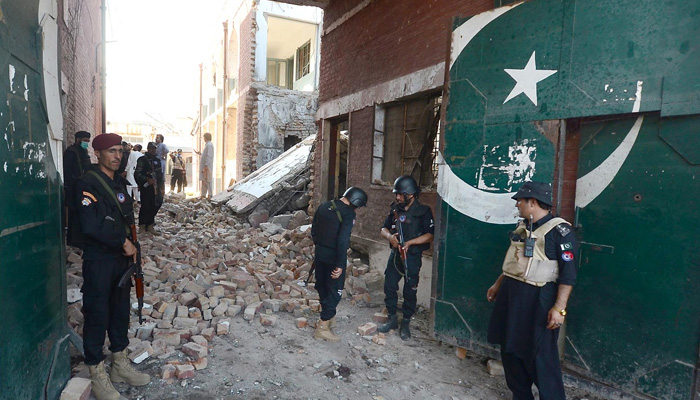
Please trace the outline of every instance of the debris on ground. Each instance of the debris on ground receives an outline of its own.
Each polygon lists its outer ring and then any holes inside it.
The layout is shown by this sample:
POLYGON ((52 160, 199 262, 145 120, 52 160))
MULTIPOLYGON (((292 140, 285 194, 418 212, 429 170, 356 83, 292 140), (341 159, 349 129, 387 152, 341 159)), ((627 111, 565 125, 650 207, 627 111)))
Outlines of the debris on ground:
MULTIPOLYGON (((115 383, 118 390, 128 398, 151 399, 303 399, 350 398, 390 399, 405 398, 500 399, 510 397, 503 376, 490 376, 497 368, 486 368, 487 359, 469 352, 462 360, 460 351, 429 337, 429 313, 420 307, 412 321, 413 340, 403 342, 396 332, 377 333, 376 328, 388 318, 383 306, 383 273, 373 269, 356 254, 350 254, 343 297, 339 307, 334 330, 342 342, 332 343, 314 340, 313 333, 320 309, 318 294, 311 285, 302 285, 309 273, 313 252, 308 215, 302 211, 274 216, 256 224, 224 207, 205 200, 188 199, 170 194, 156 219, 158 235, 145 234, 140 237, 145 285, 144 323, 139 325, 136 315, 136 299, 132 297, 133 312, 129 332, 129 356, 138 369, 154 377, 149 385, 137 388, 115 383)), ((69 248, 67 252, 68 323, 81 335, 83 323, 81 290, 82 278, 80 250, 69 248)), ((87 370, 73 347, 73 375, 87 378, 87 370)), ((567 398, 599 400, 584 391, 567 386, 567 398)))
MULTIPOLYGON (((169 196, 163 207, 157 228, 159 235, 145 234, 140 237, 145 291, 143 313, 145 321, 141 326, 133 315, 129 331, 129 357, 136 364, 155 358, 165 361, 177 356, 178 361, 170 361, 162 370, 162 378, 168 381, 192 378, 198 370, 207 368, 210 343, 213 337, 230 334, 231 319, 239 318, 268 327, 276 326, 279 312, 291 313, 296 319, 297 327, 302 328, 318 317, 320 306, 318 294, 312 286, 300 285, 308 278, 313 256, 313 244, 310 234, 309 218, 304 211, 278 216, 255 227, 219 207, 203 200, 186 200, 178 196, 169 196)), ((369 274, 369 266, 354 258, 348 267, 347 291, 353 304, 365 304, 371 302, 370 287, 376 292, 381 286, 381 274, 369 274)), ((68 252, 68 321, 77 333, 82 334, 81 259, 77 250, 68 252)), ((132 308, 136 310, 136 299, 132 297, 132 308)))

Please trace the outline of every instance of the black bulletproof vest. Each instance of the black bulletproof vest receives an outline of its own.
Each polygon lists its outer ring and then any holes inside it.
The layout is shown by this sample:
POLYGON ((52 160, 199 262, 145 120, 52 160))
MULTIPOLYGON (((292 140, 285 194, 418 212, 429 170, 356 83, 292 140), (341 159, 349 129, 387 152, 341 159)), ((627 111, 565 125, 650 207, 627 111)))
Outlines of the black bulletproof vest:
MULTIPOLYGON (((392 233, 398 233, 398 225, 401 224, 405 241, 413 239, 422 235, 426 227, 422 227, 422 218, 426 212, 430 211, 429 207, 421 204, 416 201, 407 211, 395 204, 392 204, 392 211, 397 210, 398 220, 395 217, 393 223, 394 228, 392 233)), ((430 243, 419 245, 409 247, 409 253, 414 254, 421 253, 430 248, 430 243)))
POLYGON ((338 205, 339 201, 334 200, 323 203, 317 211, 318 216, 315 222, 313 232, 313 240, 315 245, 334 249, 336 245, 341 223, 342 223, 342 217, 338 209, 338 205))

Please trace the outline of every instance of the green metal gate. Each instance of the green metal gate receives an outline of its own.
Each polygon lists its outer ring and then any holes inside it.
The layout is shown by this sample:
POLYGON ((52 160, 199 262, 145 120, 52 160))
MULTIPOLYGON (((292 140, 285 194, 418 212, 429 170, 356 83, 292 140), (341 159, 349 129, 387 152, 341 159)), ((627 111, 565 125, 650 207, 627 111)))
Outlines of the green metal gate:
POLYGON ((39 0, 0 1, 0 93, 2 97, 0 105, 0 197, 0 301, 2 305, 0 331, 0 399, 56 399, 70 375, 66 321, 65 279, 61 227, 61 181, 52 159, 49 141, 43 77, 41 65, 42 53, 41 33, 38 23, 39 0))
POLYGON ((554 180, 558 120, 578 125, 578 165, 564 165, 564 169, 577 168, 576 193, 576 230, 581 242, 579 280, 570 300, 563 365, 569 372, 629 394, 661 399, 688 399, 697 398, 698 348, 700 341, 700 275, 697 195, 700 187, 700 1, 534 0, 492 10, 474 17, 455 19, 446 87, 445 144, 437 191, 441 194, 437 260, 434 273, 434 332, 438 338, 487 354, 496 354, 485 338, 491 310, 484 293, 498 275, 508 242, 505 235, 516 219, 512 194, 524 180, 554 180))

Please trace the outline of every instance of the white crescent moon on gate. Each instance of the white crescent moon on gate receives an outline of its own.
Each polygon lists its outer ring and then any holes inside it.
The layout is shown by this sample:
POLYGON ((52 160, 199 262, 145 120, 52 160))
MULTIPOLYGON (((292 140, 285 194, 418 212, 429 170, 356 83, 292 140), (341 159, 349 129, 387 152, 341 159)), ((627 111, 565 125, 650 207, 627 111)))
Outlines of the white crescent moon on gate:
MULTIPOLYGON (((437 190, 442 199, 453 208, 463 214, 480 221, 492 224, 513 224, 519 219, 512 197, 516 192, 504 193, 491 193, 480 190, 468 184, 455 174, 439 152, 438 157, 439 170, 438 175, 438 186, 437 190)), ((592 202, 611 183, 629 154, 636 140, 644 118, 640 116, 617 149, 601 164, 586 175, 577 179, 576 206, 583 208, 592 202)), ((478 15, 471 18, 454 30, 452 36, 452 48, 450 58, 450 70, 461 53, 478 33, 491 22, 523 3, 517 3, 512 5, 498 8, 478 15)), ((641 80, 637 86, 636 97, 632 112, 639 112, 641 100, 641 80)))

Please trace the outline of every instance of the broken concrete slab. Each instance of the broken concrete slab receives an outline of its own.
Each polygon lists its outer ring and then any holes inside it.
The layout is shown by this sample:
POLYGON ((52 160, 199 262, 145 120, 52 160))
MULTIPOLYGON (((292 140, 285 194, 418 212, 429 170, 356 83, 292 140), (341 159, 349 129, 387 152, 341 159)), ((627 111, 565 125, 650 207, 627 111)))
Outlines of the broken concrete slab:
MULTIPOLYGON (((292 190, 290 194, 294 194, 295 188, 300 185, 303 189, 309 181, 305 180, 299 181, 299 177, 309 170, 308 161, 312 150, 316 135, 311 135, 298 144, 245 178, 232 187, 212 197, 211 201, 215 204, 224 204, 234 212, 240 214, 253 211, 255 207, 267 199, 273 197, 280 197, 280 192, 292 190)), ((291 195, 286 197, 285 202, 291 199, 291 195)))

